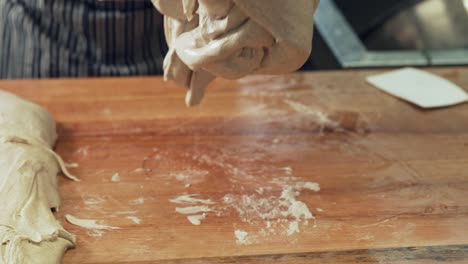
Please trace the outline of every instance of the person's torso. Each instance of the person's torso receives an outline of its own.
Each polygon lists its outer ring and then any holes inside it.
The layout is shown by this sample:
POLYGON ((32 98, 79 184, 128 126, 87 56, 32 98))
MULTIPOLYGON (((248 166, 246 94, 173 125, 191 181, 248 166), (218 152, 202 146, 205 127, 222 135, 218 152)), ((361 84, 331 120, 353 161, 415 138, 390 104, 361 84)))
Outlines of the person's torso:
POLYGON ((149 1, 105 1, 79 0, 5 0, 0 2, 0 77, 7 78, 36 77, 84 76, 117 75, 153 74, 162 72, 161 66, 163 57, 167 49, 165 43, 162 30, 162 18, 149 1))

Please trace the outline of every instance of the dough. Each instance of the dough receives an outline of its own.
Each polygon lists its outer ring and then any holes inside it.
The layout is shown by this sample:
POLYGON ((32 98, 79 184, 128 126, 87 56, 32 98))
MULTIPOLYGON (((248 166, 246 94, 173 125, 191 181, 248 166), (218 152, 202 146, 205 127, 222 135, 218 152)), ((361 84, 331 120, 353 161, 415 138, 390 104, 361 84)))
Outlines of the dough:
POLYGON ((296 70, 304 64, 311 52, 313 25, 313 15, 319 0, 298 0, 285 4, 285 0, 152 0, 157 9, 165 15, 165 31, 170 49, 164 61, 165 78, 176 82, 188 89, 186 100, 188 106, 199 104, 204 96, 205 90, 209 83, 217 77, 236 79, 251 73, 272 74, 282 74, 296 70))
POLYGON ((79 180, 67 172, 63 162, 59 156, 53 152, 52 148, 57 138, 55 122, 50 114, 43 108, 4 91, 0 91, 0 201, 2 205, 0 212, 0 264, 43 263, 60 263, 65 250, 74 246, 75 240, 74 236, 65 230, 55 218, 51 210, 58 210, 60 203, 57 185, 57 175, 60 170, 73 180, 79 180))

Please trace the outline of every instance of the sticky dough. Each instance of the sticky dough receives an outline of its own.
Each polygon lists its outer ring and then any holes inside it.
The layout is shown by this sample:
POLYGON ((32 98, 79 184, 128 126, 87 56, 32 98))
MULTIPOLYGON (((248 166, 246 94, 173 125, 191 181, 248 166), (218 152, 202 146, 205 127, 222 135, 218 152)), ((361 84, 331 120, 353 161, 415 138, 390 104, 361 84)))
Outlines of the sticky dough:
POLYGON ((60 200, 57 188, 57 174, 61 170, 72 179, 78 180, 67 172, 63 162, 59 156, 53 152, 52 148, 57 138, 55 122, 50 114, 43 108, 4 91, 0 91, 0 201, 2 205, 0 212, 0 264, 43 263, 61 263, 61 258, 67 249, 74 246, 75 240, 74 236, 65 230, 53 215, 52 209, 59 209, 60 200))
POLYGON ((164 61, 165 79, 175 81, 188 89, 186 100, 187 105, 191 106, 199 104, 203 98, 207 86, 217 77, 236 79, 252 73, 271 74, 281 74, 293 71, 302 66, 311 52, 313 25, 313 15, 319 0, 297 0, 286 3, 282 0, 152 0, 157 9, 165 15, 165 32, 170 49, 164 61))

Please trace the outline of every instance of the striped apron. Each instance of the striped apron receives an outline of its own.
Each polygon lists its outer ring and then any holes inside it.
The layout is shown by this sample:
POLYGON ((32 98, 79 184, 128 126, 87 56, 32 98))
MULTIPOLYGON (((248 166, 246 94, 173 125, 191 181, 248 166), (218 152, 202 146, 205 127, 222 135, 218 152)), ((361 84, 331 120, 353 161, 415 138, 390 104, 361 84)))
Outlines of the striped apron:
POLYGON ((0 78, 36 78, 59 77, 106 76, 162 74, 162 62, 167 49, 163 32, 162 17, 156 10, 150 1, 115 1, 99 2, 95 0, 0 0, 0 78))

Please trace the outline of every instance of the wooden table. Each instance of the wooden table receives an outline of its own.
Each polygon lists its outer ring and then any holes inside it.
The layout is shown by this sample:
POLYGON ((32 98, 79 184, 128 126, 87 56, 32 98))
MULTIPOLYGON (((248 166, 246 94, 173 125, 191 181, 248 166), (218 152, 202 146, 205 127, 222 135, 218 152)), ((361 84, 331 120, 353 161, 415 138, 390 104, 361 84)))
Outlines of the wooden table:
MULTIPOLYGON (((126 78, 75 80, 0 81, 0 89, 9 90, 49 108, 58 122, 60 138, 56 149, 67 162, 76 162, 80 167, 69 169, 83 181, 78 183, 61 178, 59 188, 64 203, 57 216, 66 228, 77 235, 77 248, 66 253, 64 263, 360 263, 468 263, 468 104, 445 109, 425 111, 383 93, 365 83, 365 77, 378 71, 340 71, 273 77, 252 77, 239 81, 216 81, 201 107, 186 109, 183 103, 184 91, 158 78, 126 78), (249 196, 255 203, 266 197, 271 202, 278 201, 285 186, 309 181, 319 183, 322 189, 318 192, 302 189, 296 199, 305 203, 315 217, 315 221, 299 221, 299 233, 287 234, 292 218, 287 216, 266 220, 242 204, 249 196), (185 216, 174 210, 182 205, 168 201, 183 194, 200 194, 196 198, 210 199, 215 212, 210 212, 200 225, 192 225, 185 216), (89 230, 69 224, 64 219, 65 213, 87 219, 97 219, 100 223, 121 228, 117 230, 89 230), (235 236, 236 229, 249 233, 244 242, 235 236), (238 205, 227 202, 226 197, 237 199, 238 205), (120 181, 111 181, 115 173, 119 173, 120 181)), ((468 89, 468 68, 446 68, 430 70, 468 89)), ((260 206, 259 213, 266 209, 260 206)))

